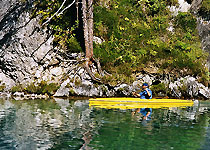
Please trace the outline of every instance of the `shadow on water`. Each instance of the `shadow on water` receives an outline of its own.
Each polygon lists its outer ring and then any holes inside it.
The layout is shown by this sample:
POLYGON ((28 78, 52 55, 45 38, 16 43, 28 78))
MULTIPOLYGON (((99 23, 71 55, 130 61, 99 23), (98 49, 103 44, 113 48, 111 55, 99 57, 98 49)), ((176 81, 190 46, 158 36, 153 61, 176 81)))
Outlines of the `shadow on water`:
POLYGON ((112 109, 89 107, 89 100, 80 100, 60 99, 56 98, 51 100, 25 100, 21 101, 9 100, 0 100, 0 149, 10 150, 15 149, 23 150, 24 149, 50 149, 54 150, 69 149, 139 149, 196 149, 200 149, 205 150, 210 149, 210 127, 209 122, 210 114, 208 110, 210 109, 210 101, 206 101, 190 107, 179 107, 156 109, 145 109, 145 112, 135 109, 112 109), (147 118, 144 117, 148 114, 147 118), (138 112, 134 114, 133 112, 138 112))

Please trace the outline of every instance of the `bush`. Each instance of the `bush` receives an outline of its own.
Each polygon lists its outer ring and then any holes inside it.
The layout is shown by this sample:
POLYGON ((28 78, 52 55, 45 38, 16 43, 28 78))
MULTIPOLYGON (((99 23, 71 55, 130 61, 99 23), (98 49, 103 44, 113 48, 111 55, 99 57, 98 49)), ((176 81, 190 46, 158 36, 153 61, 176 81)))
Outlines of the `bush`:
POLYGON ((203 0, 202 3, 202 4, 199 10, 199 14, 206 20, 210 20, 210 0, 203 0))
POLYGON ((12 87, 11 90, 12 93, 19 92, 23 92, 24 89, 23 86, 20 84, 17 85, 12 87))
MULTIPOLYGON (((124 79, 123 81, 128 82, 132 80, 132 73, 144 70, 144 68, 152 64, 159 69, 158 71, 169 73, 172 72, 181 75, 185 75, 192 74, 196 76, 202 76, 206 73, 206 69, 204 63, 207 58, 207 54, 202 51, 201 44, 196 27, 196 17, 188 12, 181 12, 176 16, 174 18, 169 10, 168 6, 177 5, 177 0, 115 0, 107 2, 103 1, 96 1, 94 4, 94 34, 104 40, 105 42, 99 45, 94 43, 94 56, 100 59, 102 67, 111 73, 118 74, 124 79), (170 27, 174 28, 172 32, 167 30, 170 27)), ((74 10, 68 9, 62 16, 53 18, 49 25, 52 30, 55 37, 55 45, 59 46, 67 52, 78 52, 82 50, 81 45, 77 40, 79 35, 83 33, 79 29, 78 21, 76 21, 76 15, 73 7, 71 8, 74 10)), ((43 22, 56 11, 62 3, 62 1, 54 1, 44 0, 37 5, 38 13, 43 15, 42 20, 43 22)), ((204 0, 200 9, 200 13, 209 14, 210 6, 210 0, 204 0)), ((114 77, 114 80, 109 82, 118 82, 116 79, 122 80, 118 77, 114 77)))
POLYGON ((56 83, 51 83, 49 84, 45 81, 41 81, 41 83, 39 83, 37 87, 37 91, 34 93, 39 94, 45 94, 46 93, 51 96, 54 94, 55 94, 55 92, 59 89, 59 85, 56 83))
POLYGON ((154 0, 150 1, 144 0, 136 2, 137 1, 117 0, 115 1, 110 1, 109 7, 104 7, 101 5, 96 5, 95 17, 95 34, 106 40, 104 43, 100 45, 94 44, 94 56, 100 58, 102 67, 111 73, 123 74, 127 78, 131 77, 132 73, 137 71, 141 71, 150 64, 152 64, 156 67, 158 67, 160 71, 168 72, 173 72, 179 75, 186 75, 191 74, 200 76, 205 73, 205 68, 204 63, 207 57, 206 53, 202 51, 200 42, 196 28, 196 17, 189 13, 180 12, 174 19, 166 5, 176 4, 177 1, 170 1, 159 0, 161 1, 154 0), (173 24, 174 29, 173 32, 168 31, 169 23, 173 24), (181 70, 188 70, 186 71, 179 71, 181 70), (113 19, 115 23, 112 23, 113 19))
POLYGON ((6 87, 5 83, 1 84, 3 85, 0 85, 0 92, 3 92, 6 87))
POLYGON ((196 24, 197 20, 196 17, 191 14, 187 12, 178 12, 180 13, 176 16, 175 21, 177 27, 184 29, 185 32, 192 32, 196 30, 197 22, 196 24))
POLYGON ((56 83, 51 83, 49 84, 45 81, 41 81, 41 83, 39 83, 36 85, 33 83, 31 83, 24 88, 23 89, 23 85, 19 84, 11 88, 11 92, 13 93, 18 92, 24 92, 30 94, 45 94, 45 93, 49 95, 50 96, 54 95, 57 90, 59 89, 59 85, 56 83))
POLYGON ((151 88, 153 95, 154 96, 158 96, 158 92, 159 94, 160 92, 166 94, 167 94, 168 88, 167 90, 167 86, 163 83, 160 83, 156 85, 152 85, 151 88))

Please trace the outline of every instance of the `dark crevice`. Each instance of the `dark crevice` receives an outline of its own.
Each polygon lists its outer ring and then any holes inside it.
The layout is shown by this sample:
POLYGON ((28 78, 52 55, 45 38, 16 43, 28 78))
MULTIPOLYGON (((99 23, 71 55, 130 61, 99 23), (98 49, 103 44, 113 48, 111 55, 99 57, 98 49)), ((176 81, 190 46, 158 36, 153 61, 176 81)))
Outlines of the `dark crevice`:
POLYGON ((194 0, 185 0, 188 4, 192 4, 192 1, 194 0))

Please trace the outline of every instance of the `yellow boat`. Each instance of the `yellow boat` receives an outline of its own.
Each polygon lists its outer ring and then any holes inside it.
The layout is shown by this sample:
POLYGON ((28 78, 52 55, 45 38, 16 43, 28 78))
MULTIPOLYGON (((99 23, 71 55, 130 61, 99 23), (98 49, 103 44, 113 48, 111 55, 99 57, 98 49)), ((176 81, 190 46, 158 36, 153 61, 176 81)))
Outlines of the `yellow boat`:
POLYGON ((193 106, 193 104, 194 104, 192 100, 171 99, 146 99, 134 98, 124 97, 122 98, 101 98, 89 99, 89 106, 92 107, 103 108, 110 109, 114 108, 121 109, 125 109, 142 108, 165 108, 178 107, 182 107, 193 106))

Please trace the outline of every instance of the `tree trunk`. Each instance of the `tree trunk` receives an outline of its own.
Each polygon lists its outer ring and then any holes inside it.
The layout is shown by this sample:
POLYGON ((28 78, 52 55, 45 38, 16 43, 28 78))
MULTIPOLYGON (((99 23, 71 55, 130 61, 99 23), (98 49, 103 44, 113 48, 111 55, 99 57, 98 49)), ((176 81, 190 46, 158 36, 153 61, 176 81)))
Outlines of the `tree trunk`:
POLYGON ((83 27, 84 33, 85 47, 86 57, 88 60, 92 59, 93 55, 93 0, 82 0, 82 5, 83 21, 83 27))
POLYGON ((93 56, 93 0, 88 0, 88 14, 87 12, 88 16, 88 24, 89 38, 89 43, 90 53, 91 59, 93 56))
POLYGON ((93 0, 82 0, 82 4, 83 22, 84 38, 85 44, 86 60, 84 65, 86 70, 89 74, 91 78, 95 81, 99 83, 101 83, 100 79, 95 77, 90 68, 91 68, 90 65, 93 62, 97 63, 97 66, 99 74, 104 75, 101 69, 101 68, 100 64, 98 60, 94 60, 93 57, 93 0))

